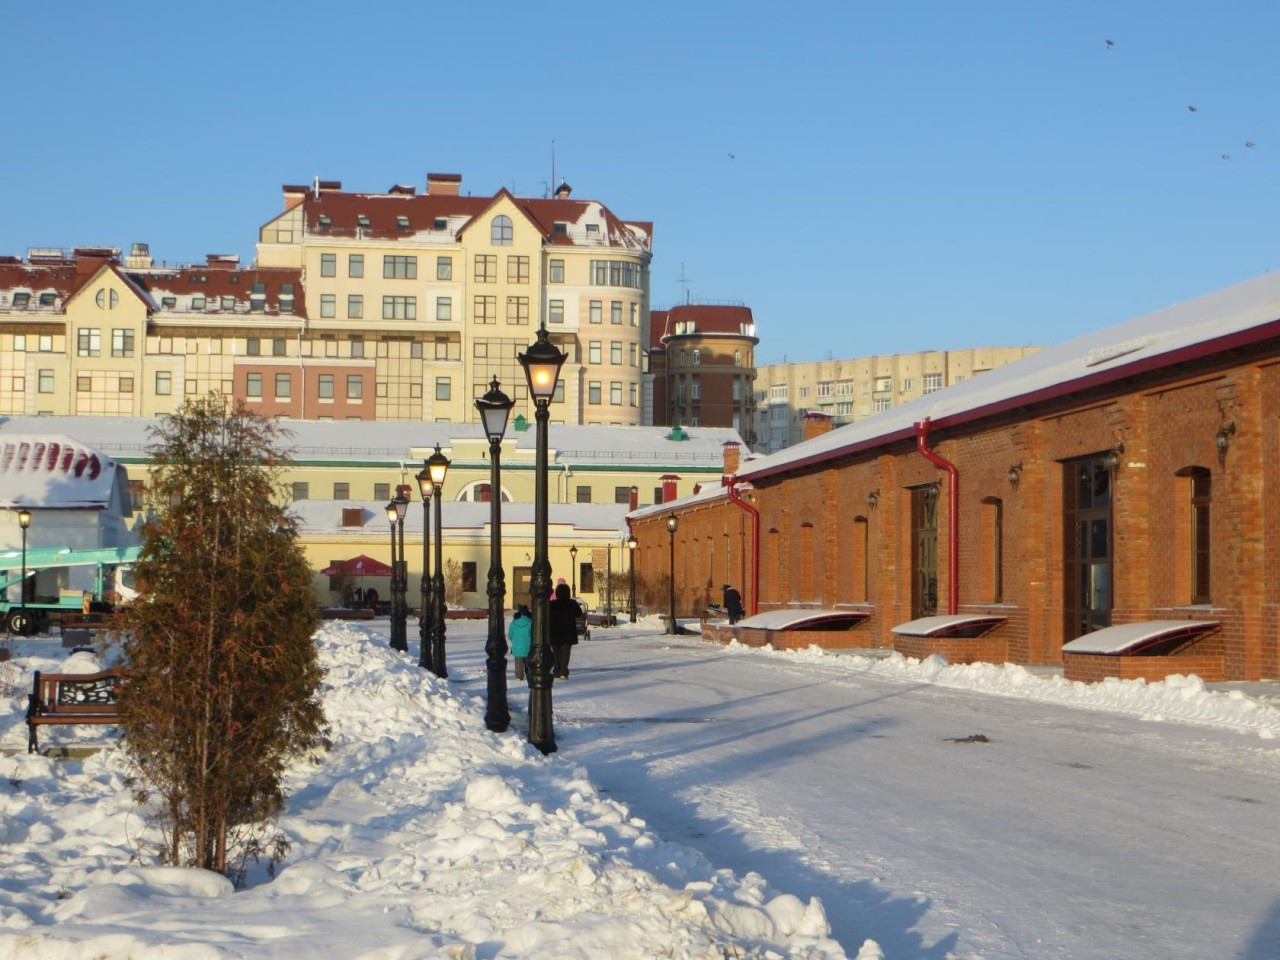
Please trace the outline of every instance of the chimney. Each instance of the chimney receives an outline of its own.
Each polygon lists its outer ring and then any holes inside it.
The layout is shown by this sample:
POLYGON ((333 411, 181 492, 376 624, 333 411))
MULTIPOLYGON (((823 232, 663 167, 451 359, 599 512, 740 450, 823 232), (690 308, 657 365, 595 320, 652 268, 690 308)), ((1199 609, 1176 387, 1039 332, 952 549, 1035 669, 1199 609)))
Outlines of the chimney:
POLYGON ((638 507, 638 486, 632 485, 630 489, 629 500, 629 511, 635 511, 638 507))
POLYGON ((676 484, 679 479, 679 475, 669 474, 665 474, 660 477, 662 484, 662 503, 667 503, 676 499, 677 495, 676 484))
POLYGON ((816 411, 806 411, 804 414, 803 439, 808 440, 831 431, 833 427, 833 419, 831 415, 816 411))
POLYGON ((430 196, 459 196, 462 176, 458 174, 438 173, 427 173, 426 194, 430 196))
POLYGON ((555 194, 555 199, 569 199, 571 192, 571 187, 566 181, 562 180, 556 189, 555 194))
POLYGON ((741 454, 740 444, 735 441, 727 441, 722 445, 723 453, 723 465, 722 472, 724 476, 735 476, 740 466, 741 454))

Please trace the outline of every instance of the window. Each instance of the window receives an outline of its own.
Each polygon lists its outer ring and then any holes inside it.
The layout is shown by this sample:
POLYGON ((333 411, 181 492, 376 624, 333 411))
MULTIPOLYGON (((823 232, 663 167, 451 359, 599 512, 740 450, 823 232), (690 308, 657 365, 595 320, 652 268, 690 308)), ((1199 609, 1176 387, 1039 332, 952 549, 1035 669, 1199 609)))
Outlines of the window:
POLYGON ((17 309, 25 309, 28 307, 31 295, 30 292, 23 291, 13 294, 12 306, 17 309))
POLYGON ((589 322, 593 324, 600 324, 602 321, 602 301, 596 300, 592 300, 589 304, 589 322))
POLYGON ((296 481, 292 483, 292 498, 294 501, 305 500, 309 498, 309 484, 304 481, 296 481))
POLYGON ((611 301, 611 324, 617 325, 621 325, 623 321, 622 303, 619 301, 611 301))
POLYGON ((350 500, 350 486, 348 482, 335 482, 333 485, 333 500, 350 500))
POLYGON ((630 492, 632 488, 628 486, 615 486, 615 504, 630 504, 630 492))
POLYGON ((363 398, 363 375, 348 375, 346 379, 346 395, 348 400, 359 400, 363 398))
POLYGON ((384 279, 417 279, 417 257, 408 255, 384 255, 384 279))
POLYGON ((436 321, 452 321, 452 302, 451 297, 445 296, 436 298, 436 321))
POLYGON ((601 382, 597 381, 590 381, 588 384, 588 402, 592 404, 597 404, 601 403, 601 382))
POLYGON ((272 343, 272 355, 279 357, 285 356, 287 352, 286 340, 283 338, 273 338, 272 343))
POLYGON ((391 491, 389 483, 375 483, 373 497, 375 501, 384 502, 391 498, 391 491))
POLYGON ((564 300, 550 300, 548 303, 548 323, 564 323, 564 300))
POLYGON ((695 348, 692 352, 692 363, 695 365, 700 365, 701 359, 701 353, 700 349, 695 348))
POLYGON ((529 298, 524 296, 508 296, 507 301, 507 322, 514 324, 527 324, 529 320, 529 298))
POLYGON ((1192 587, 1191 602, 1195 604, 1206 604, 1210 602, 1210 572, 1211 540, 1210 508, 1211 504, 1211 476, 1207 470, 1200 470, 1191 477, 1191 550, 1192 566, 1191 583, 1192 587))
POLYGON ((358 338, 353 338, 350 342, 350 356, 357 359, 365 357, 365 346, 363 340, 358 338))
POLYGON ((38 392, 42 394, 49 394, 54 392, 54 371, 51 369, 40 369, 38 372, 38 392))
POLYGON ((691 379, 691 398, 694 400, 700 400, 700 375, 694 375, 691 379))
POLYGON ((451 398, 451 378, 438 376, 435 380, 435 399, 438 401, 449 401, 451 398))
POLYGON ((622 383, 618 381, 613 381, 610 385, 610 404, 620 406, 623 401, 622 383))
POLYGON ((876 397, 873 401, 873 408, 875 413, 885 412, 891 408, 891 398, 885 397, 876 397))
POLYGON ((589 341, 588 348, 588 362, 592 364, 600 364, 602 361, 602 341, 589 341))
POLYGON ((922 392, 927 394, 942 389, 942 375, 939 371, 938 373, 925 373, 922 377, 922 392))
POLYGON ((321 318, 336 318, 336 294, 321 294, 320 299, 321 309, 320 314, 321 318))
POLYGON ((194 311, 202 311, 206 309, 206 297, 203 295, 196 295, 191 297, 191 309, 194 311))
POLYGON ((77 336, 77 355, 83 357, 97 357, 101 355, 101 337, 100 330, 96 328, 85 328, 79 330, 77 336))
POLYGON ((348 255, 348 276, 354 278, 362 278, 364 275, 364 254, 352 254, 348 255))
POLYGON ((522 255, 514 255, 507 258, 507 279, 509 283, 529 283, 529 257, 522 255))
POLYGON ((134 331, 129 329, 113 329, 112 336, 111 356, 120 358, 127 357, 133 357, 135 348, 134 331))
POLYGON ((475 259, 474 280, 480 283, 491 283, 496 282, 496 271, 497 259, 496 255, 478 255, 475 259))
POLYGON ((611 364, 620 365, 623 363, 623 344, 619 341, 613 341, 611 344, 611 364))
POLYGON ((246 396, 255 399, 261 399, 262 395, 262 374, 259 372, 249 372, 246 377, 246 396))
POLYGON ((629 406, 633 407, 637 406, 637 385, 634 383, 630 383, 628 392, 629 394, 629 406))
POLYGON ((291 397, 291 374, 287 373, 277 373, 275 376, 275 397, 277 400, 288 399, 291 397))
POLYGON ((1175 483, 1178 505, 1173 524, 1174 547, 1177 557, 1174 574, 1175 604, 1207 604, 1211 602, 1211 477, 1210 470, 1197 466, 1183 469, 1177 473, 1175 483))
POLYGON ((397 228, 406 231, 410 229, 410 225, 409 218, 405 215, 398 215, 396 218, 397 228))
POLYGON ((437 256, 437 265, 436 276, 438 280, 452 280, 452 258, 449 256, 437 256))
POLYGON ((155 394, 161 396, 168 396, 172 394, 172 371, 162 370, 155 373, 155 394))
POLYGON ((161 305, 164 310, 172 310, 176 309, 177 302, 177 298, 173 296, 162 297, 161 305))
POLYGON ((628 350, 628 361, 630 366, 636 366, 637 364, 638 348, 636 343, 630 343, 628 350))
POLYGON ((357 227, 362 228, 368 228, 370 225, 370 219, 367 215, 359 214, 356 219, 357 227))
POLYGON ((92 391, 92 377, 87 375, 78 375, 76 385, 77 392, 85 393, 92 391))
POLYGON ((508 246, 512 244, 512 223, 509 217, 500 214, 491 221, 491 245, 508 246))
POLYGON ((579 587, 581 592, 588 593, 595 593, 594 578, 594 571, 592 562, 581 562, 579 565, 579 587))
POLYGON ((461 584, 463 592, 476 592, 477 588, 477 565, 475 561, 463 561, 461 565, 461 584))
POLYGON ((576 485, 576 503, 591 503, 592 499, 590 486, 584 485, 576 485))
POLYGON ((320 374, 318 378, 318 398, 330 400, 334 398, 334 389, 335 379, 333 374, 320 374))
MULTIPOLYGON (((605 285, 619 287, 642 288, 643 274, 640 265, 629 261, 591 260, 589 275, 591 285, 605 285)), ((594 225, 587 225, 588 234, 592 234, 594 225)))
POLYGON ((416 320, 416 296, 383 296, 383 303, 382 314, 384 320, 390 319, 399 320, 416 320))
POLYGON ((473 322, 480 324, 491 324, 496 323, 496 296, 488 296, 478 295, 474 297, 473 316, 473 322))
POLYGON ((116 290, 103 288, 97 291, 95 298, 95 302, 98 307, 102 309, 114 309, 118 304, 118 294, 116 290))
POLYGON ((992 603, 1001 603, 1003 590, 1003 504, 999 498, 989 497, 982 500, 981 554, 982 558, 981 581, 982 594, 992 603))
POLYGON ((322 253, 320 260, 321 267, 320 272, 322 277, 336 277, 336 254, 332 253, 322 253))
POLYGON ((349 319, 361 319, 363 316, 363 296, 359 294, 348 294, 348 301, 347 314, 349 319))
POLYGON ((564 283, 564 259, 549 259, 548 270, 548 282, 553 283, 564 283))

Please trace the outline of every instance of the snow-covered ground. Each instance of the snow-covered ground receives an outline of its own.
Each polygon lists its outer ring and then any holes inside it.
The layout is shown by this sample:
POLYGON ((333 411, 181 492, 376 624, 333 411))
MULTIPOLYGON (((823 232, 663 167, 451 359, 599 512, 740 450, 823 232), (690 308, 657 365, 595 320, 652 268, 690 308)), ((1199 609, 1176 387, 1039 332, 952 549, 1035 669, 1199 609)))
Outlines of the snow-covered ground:
MULTIPOLYGON (((545 758, 523 739, 525 688, 511 683, 512 730, 498 736, 484 730, 483 621, 450 623, 450 681, 439 681, 387 647, 386 620, 371 624, 327 623, 318 635, 334 749, 292 770, 283 827, 294 843, 287 862, 273 880, 258 872, 241 892, 206 872, 156 867, 148 848, 155 840, 129 798, 115 746, 76 761, 26 755, 23 713, 32 670, 93 670, 99 663, 90 653, 66 654, 54 639, 14 641, 15 660, 0 667, 14 690, 0 701, 0 812, 0 956, 35 960, 261 958, 643 958, 771 958, 1072 956, 1033 944, 1019 953, 898 947, 898 953, 869 939, 874 914, 836 918, 818 896, 792 888, 778 851, 762 847, 746 857, 769 867, 728 869, 714 846, 672 841, 639 817, 623 792, 606 793, 582 757, 602 763, 615 747, 636 754, 647 772, 664 762, 607 714, 655 704, 659 695, 607 664, 652 667, 643 657, 714 659, 718 691, 708 695, 708 711, 750 685, 747 669, 764 663, 886 685, 891 690, 956 690, 1044 704, 1047 710, 1080 709, 1245 733, 1256 743, 1280 736, 1280 713, 1264 700, 1269 687, 1210 691, 1195 678, 1085 686, 1007 666, 949 666, 942 662, 709 647, 695 639, 663 638, 656 619, 597 633, 602 641, 578 646, 572 680, 556 687, 561 752, 545 758)), ((45 728, 45 744, 113 743, 113 728, 45 728)), ((679 728, 685 738, 668 763, 692 762, 713 728, 694 719, 679 728)), ((768 841, 770 813, 739 804, 753 838, 768 841)), ((816 791, 810 802, 817 817, 830 819, 843 801, 816 791)), ((744 762, 722 794, 741 800, 752 771, 744 762)), ((816 716, 801 734, 832 737, 830 717, 816 716)), ((868 888, 896 871, 888 864, 860 882, 868 888)), ((601 768, 610 777, 641 791, 640 779, 601 768)), ((1117 941, 1112 957, 1147 956, 1117 941)), ((1265 953, 1222 952, 1259 960, 1265 953)))

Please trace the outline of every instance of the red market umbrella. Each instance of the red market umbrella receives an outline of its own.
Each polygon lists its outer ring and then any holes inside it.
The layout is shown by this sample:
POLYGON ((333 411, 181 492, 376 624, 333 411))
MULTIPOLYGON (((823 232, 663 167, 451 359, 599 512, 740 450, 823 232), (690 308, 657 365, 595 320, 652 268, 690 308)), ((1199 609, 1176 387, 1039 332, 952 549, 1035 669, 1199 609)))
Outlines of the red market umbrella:
POLYGON ((393 572, 391 566, 366 555, 361 555, 333 564, 321 570, 319 575, 332 577, 341 576, 359 577, 370 576, 390 576, 393 572))

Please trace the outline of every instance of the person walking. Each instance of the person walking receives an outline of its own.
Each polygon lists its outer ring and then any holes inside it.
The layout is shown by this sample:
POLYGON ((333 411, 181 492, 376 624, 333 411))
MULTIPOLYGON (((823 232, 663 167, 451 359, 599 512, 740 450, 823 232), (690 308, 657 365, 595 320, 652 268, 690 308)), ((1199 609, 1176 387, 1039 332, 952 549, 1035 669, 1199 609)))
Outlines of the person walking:
POLYGON ((569 674, 569 665, 572 646, 578 643, 577 619, 582 610, 572 596, 569 587, 562 579, 555 588, 554 597, 548 605, 549 617, 549 633, 554 655, 554 677, 567 680, 569 674))
POLYGON ((723 584, 723 606, 728 616, 730 625, 735 624, 742 618, 744 612, 740 592, 728 584, 723 584))
POLYGON ((515 612, 509 628, 508 638, 514 662, 515 679, 519 681, 525 679, 527 658, 531 647, 531 632, 532 624, 530 608, 525 604, 519 604, 515 612))

